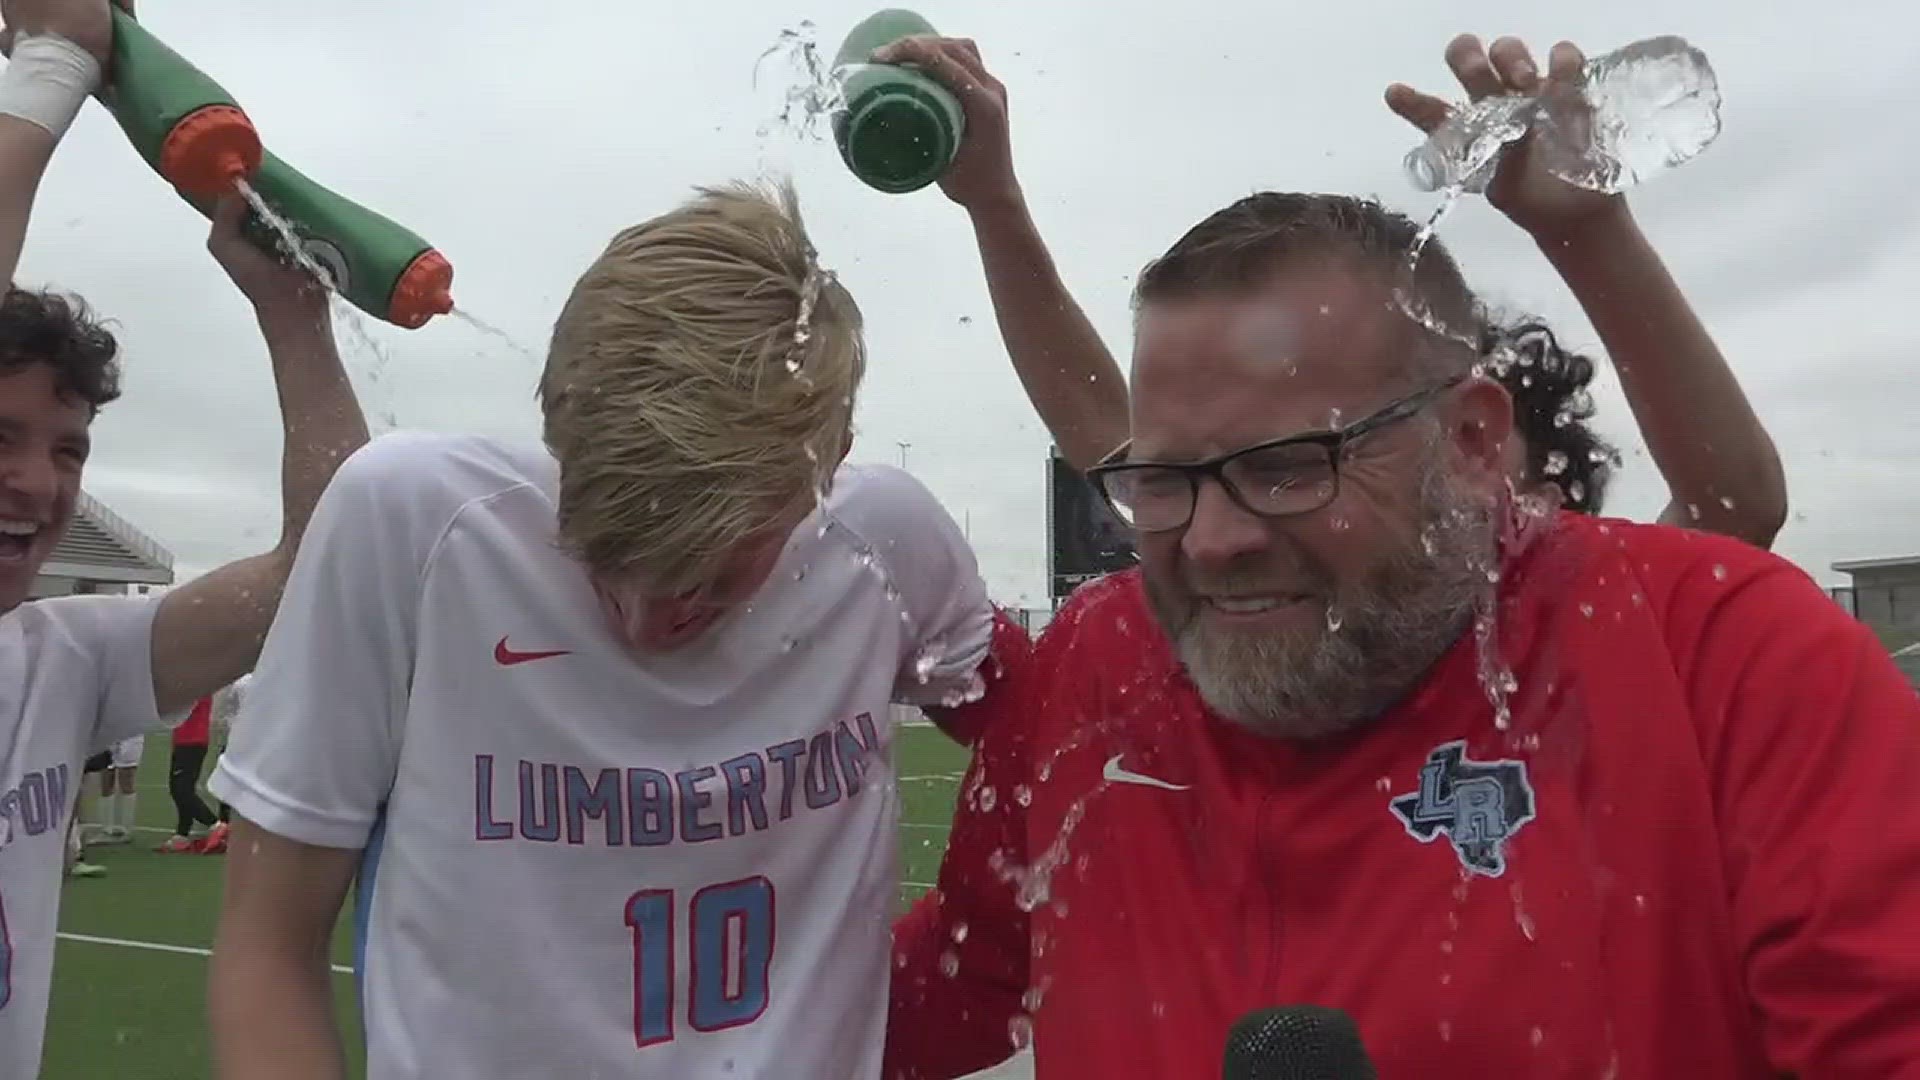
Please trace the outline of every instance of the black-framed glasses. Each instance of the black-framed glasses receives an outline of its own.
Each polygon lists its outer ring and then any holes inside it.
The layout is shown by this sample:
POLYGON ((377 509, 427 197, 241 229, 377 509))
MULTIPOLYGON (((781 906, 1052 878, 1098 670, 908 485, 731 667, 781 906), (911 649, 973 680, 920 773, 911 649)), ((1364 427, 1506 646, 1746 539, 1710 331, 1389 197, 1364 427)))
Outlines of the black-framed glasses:
POLYGON ((1257 517, 1278 518, 1310 513, 1331 503, 1339 491, 1339 464, 1350 443, 1389 424, 1415 415, 1441 394, 1465 380, 1460 375, 1398 399, 1351 424, 1332 429, 1306 432, 1250 446, 1205 461, 1186 463, 1133 462, 1126 460, 1132 442, 1125 443, 1087 473, 1109 508, 1124 523, 1144 533, 1183 529, 1192 519, 1202 478, 1214 478, 1236 504, 1257 517))

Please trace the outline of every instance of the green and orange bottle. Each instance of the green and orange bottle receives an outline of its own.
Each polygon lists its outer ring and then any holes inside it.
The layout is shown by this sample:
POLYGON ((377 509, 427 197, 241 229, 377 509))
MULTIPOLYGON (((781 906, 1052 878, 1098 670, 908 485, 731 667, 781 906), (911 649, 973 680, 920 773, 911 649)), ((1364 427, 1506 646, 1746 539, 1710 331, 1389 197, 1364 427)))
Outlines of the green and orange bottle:
POLYGON ((906 37, 935 34, 932 24, 916 13, 901 9, 884 9, 863 20, 847 36, 834 61, 835 77, 841 80, 846 105, 832 118, 836 143, 845 164, 863 182, 880 191, 895 194, 913 192, 939 180, 951 165, 965 131, 965 110, 957 98, 941 83, 911 66, 873 62, 873 52, 906 37))
MULTIPOLYGON (((412 231, 323 187, 263 149, 254 125, 228 92, 128 16, 116 9, 112 79, 99 95, 142 157, 202 213, 210 214, 215 198, 234 192, 243 181, 288 225, 304 256, 325 270, 341 297, 372 316, 406 328, 421 327, 434 316, 451 311, 452 266, 444 256, 412 231)), ((248 234, 270 251, 283 245, 278 232, 255 212, 246 226, 248 234)))

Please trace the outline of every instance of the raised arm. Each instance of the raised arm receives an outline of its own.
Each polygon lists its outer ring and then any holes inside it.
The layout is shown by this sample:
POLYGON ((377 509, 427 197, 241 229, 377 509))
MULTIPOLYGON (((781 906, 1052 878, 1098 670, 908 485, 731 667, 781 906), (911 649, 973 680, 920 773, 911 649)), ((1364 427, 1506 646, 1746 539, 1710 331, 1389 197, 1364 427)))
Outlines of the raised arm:
POLYGON ((0 78, 0 263, 8 284, 14 283, 37 190, 54 149, 88 98, 99 87, 111 55, 112 27, 108 0, 6 0, 0 7, 6 28, 0 34, 0 48, 11 58, 0 78))
MULTIPOLYGON (((1624 394, 1672 497, 1660 521, 1727 534, 1767 548, 1787 518, 1784 471, 1775 448, 1727 362, 1634 219, 1624 199, 1578 188, 1548 173, 1525 140, 1509 151, 1487 192, 1488 200, 1531 236, 1587 314, 1618 373, 1624 394)), ((1449 44, 1446 61, 1473 99, 1509 92, 1537 93, 1546 85, 1526 46, 1515 38, 1499 38, 1489 50, 1469 34, 1449 44)), ((1396 83, 1386 94, 1392 110, 1425 132, 1444 122, 1450 108, 1444 100, 1396 83)), ((1552 49, 1547 80, 1571 84, 1579 79, 1585 57, 1565 41, 1552 49)))
POLYGON ((163 714, 223 687, 253 668, 315 507, 341 461, 368 441, 367 425, 335 346, 326 294, 306 273, 277 263, 240 234, 245 206, 236 198, 224 201, 217 210, 208 248, 252 304, 271 362, 284 432, 282 464, 282 531, 272 551, 231 563, 168 593, 155 617, 153 666, 156 702, 163 714))
POLYGON ((1128 392, 1124 376, 1086 315, 1066 288, 1032 218, 1012 164, 1006 89, 986 68, 974 43, 961 38, 912 38, 880 51, 876 59, 917 65, 956 93, 966 110, 966 130, 959 153, 940 185, 949 198, 969 211, 1000 333, 1026 393, 1065 457, 1076 469, 1088 469, 1127 438, 1128 392))
POLYGON ((1776 449, 1726 361, 1623 201, 1561 234, 1535 238, 1592 322, 1618 373, 1626 401, 1670 490, 1670 502, 1659 517, 1660 522, 1724 533, 1768 549, 1787 519, 1787 495, 1783 467, 1776 449))

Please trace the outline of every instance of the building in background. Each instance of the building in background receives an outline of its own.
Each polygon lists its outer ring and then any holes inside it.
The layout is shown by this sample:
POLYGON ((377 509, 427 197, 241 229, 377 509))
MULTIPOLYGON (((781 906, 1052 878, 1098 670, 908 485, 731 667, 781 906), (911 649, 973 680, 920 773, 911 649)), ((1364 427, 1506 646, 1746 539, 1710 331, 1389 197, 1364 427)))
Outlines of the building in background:
POLYGON ((83 491, 70 528, 34 582, 30 596, 35 599, 80 593, 142 593, 174 582, 173 557, 162 545, 83 491))
POLYGON ((1849 575, 1852 584, 1834 590, 1835 599, 1851 613, 1877 632, 1891 650, 1898 652, 1920 641, 1920 555, 1843 561, 1833 564, 1833 570, 1849 575))

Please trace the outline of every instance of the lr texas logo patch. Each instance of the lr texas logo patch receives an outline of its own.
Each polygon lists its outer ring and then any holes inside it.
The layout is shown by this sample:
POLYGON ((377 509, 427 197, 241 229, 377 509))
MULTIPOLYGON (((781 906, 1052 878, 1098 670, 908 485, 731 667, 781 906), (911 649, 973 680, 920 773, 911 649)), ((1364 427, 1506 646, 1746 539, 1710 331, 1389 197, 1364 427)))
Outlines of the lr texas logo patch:
POLYGON ((1433 842, 1442 832, 1448 836, 1464 867, 1473 873, 1491 877, 1501 876, 1506 868, 1506 844, 1535 814, 1535 797, 1523 761, 1507 760, 1484 762, 1467 760, 1465 741, 1453 741, 1434 748, 1420 771, 1418 792, 1393 798, 1389 805, 1411 836, 1424 843, 1433 842))

